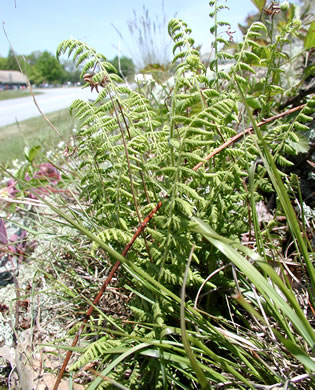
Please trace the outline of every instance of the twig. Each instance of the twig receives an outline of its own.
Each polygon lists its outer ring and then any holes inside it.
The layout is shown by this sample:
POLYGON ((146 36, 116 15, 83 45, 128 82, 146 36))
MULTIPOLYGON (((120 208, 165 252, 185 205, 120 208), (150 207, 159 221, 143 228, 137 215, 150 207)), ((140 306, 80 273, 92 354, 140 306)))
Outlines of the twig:
MULTIPOLYGON (((118 125, 120 129, 121 134, 125 152, 125 156, 127 161, 128 170, 130 182, 130 186, 133 198, 137 216, 139 224, 141 224, 142 218, 139 209, 136 194, 136 189, 134 188, 133 177, 127 144, 125 139, 123 127, 119 119, 119 116, 117 111, 113 100, 111 95, 110 93, 110 98, 112 102, 118 125)), ((129 139, 131 139, 131 137, 128 124, 121 106, 118 99, 116 101, 118 105, 120 113, 121 113, 129 139)), ((145 235, 144 238, 146 249, 152 263, 152 260, 148 244, 145 235)), ((143 189, 146 191, 146 188, 143 189)), ((138 162, 137 165, 138 167, 138 162)))
MULTIPOLYGON (((130 182, 131 193, 132 193, 134 204, 139 223, 141 223, 141 218, 139 210, 137 201, 134 187, 133 178, 130 161, 128 150, 126 142, 122 125, 119 119, 119 116, 112 97, 111 92, 109 95, 111 100, 118 125, 120 130, 123 143, 125 152, 125 156, 127 161, 128 171, 130 182)), ((126 131, 128 132, 129 138, 130 136, 129 130, 128 126, 126 126, 126 131)), ((125 126, 127 124, 125 121, 125 126)))
POLYGON ((40 201, 35 199, 34 199, 27 201, 9 198, 7 197, 1 197, 0 195, 0 201, 10 203, 20 204, 24 204, 32 206, 41 207, 48 207, 40 201))
POLYGON ((18 329, 20 324, 19 317, 20 312, 19 308, 20 298, 20 290, 18 280, 16 276, 16 272, 18 268, 18 256, 16 261, 17 261, 15 269, 14 268, 14 263, 12 258, 12 254, 11 257, 9 254, 10 261, 12 265, 13 268, 12 275, 14 283, 16 295, 15 310, 15 332, 13 332, 13 342, 15 347, 17 344, 17 337, 16 339, 18 329))
MULTIPOLYGON (((97 296, 88 310, 82 324, 73 341, 72 347, 75 347, 84 328, 84 327, 93 311, 95 306, 98 302, 114 275, 118 269, 121 263, 117 261, 103 284, 97 296)), ((160 200, 157 205, 145 218, 138 228, 131 240, 124 249, 121 255, 125 257, 135 241, 145 228, 148 223, 162 206, 162 201, 160 200)), ((215 155, 237 141, 242 137, 252 131, 254 127, 249 127, 226 142, 216 149, 203 160, 206 160, 197 164, 192 170, 197 171, 205 162, 209 160, 215 155)), ((306 105, 304 104, 266 119, 263 121, 258 123, 257 126, 260 127, 266 124, 300 110, 306 105)), ((58 376, 53 390, 57 390, 73 351, 68 351, 65 359, 58 376)))

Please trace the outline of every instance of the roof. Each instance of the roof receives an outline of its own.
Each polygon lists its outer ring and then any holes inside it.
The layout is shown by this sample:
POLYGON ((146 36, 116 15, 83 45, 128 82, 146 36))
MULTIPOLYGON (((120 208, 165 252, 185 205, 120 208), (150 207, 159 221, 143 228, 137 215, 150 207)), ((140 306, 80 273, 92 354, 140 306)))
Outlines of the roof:
POLYGON ((8 70, 0 70, 0 83, 5 84, 26 84, 28 80, 26 76, 22 73, 18 71, 8 70))

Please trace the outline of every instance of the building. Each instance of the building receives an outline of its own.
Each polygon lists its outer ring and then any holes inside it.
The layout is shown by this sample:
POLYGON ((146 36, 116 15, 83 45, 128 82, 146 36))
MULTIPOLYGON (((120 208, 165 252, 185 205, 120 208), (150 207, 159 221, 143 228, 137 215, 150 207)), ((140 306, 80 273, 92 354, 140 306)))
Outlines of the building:
POLYGON ((22 73, 18 71, 10 70, 0 70, 0 90, 7 89, 16 89, 23 88, 27 86, 27 80, 28 82, 27 76, 22 73))

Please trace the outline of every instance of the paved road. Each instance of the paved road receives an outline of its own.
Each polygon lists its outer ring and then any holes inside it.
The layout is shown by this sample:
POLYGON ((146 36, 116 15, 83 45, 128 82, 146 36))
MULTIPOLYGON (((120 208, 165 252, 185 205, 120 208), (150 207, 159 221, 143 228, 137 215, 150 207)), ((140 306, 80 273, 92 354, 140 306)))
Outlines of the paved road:
MULTIPOLYGON (((83 89, 79 87, 74 88, 63 88, 41 89, 42 95, 35 95, 37 101, 41 109, 45 114, 69 107, 74 100, 78 98, 85 100, 94 99, 98 96, 95 91, 91 92, 89 88, 83 89)), ((0 127, 13 123, 17 121, 22 121, 40 115, 35 105, 31 96, 14 99, 4 100, 0 100, 0 127)))

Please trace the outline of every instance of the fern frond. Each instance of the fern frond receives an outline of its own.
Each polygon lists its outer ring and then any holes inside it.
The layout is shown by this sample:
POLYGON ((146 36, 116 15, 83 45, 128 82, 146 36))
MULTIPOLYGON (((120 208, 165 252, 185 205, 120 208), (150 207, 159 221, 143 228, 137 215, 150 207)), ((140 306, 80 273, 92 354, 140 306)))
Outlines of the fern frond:
POLYGON ((88 348, 86 350, 74 364, 70 367, 70 371, 76 371, 78 370, 88 363, 92 361, 98 361, 99 359, 104 357, 104 352, 112 348, 117 347, 121 345, 121 341, 109 339, 107 336, 105 336, 94 342, 89 344, 88 348))

